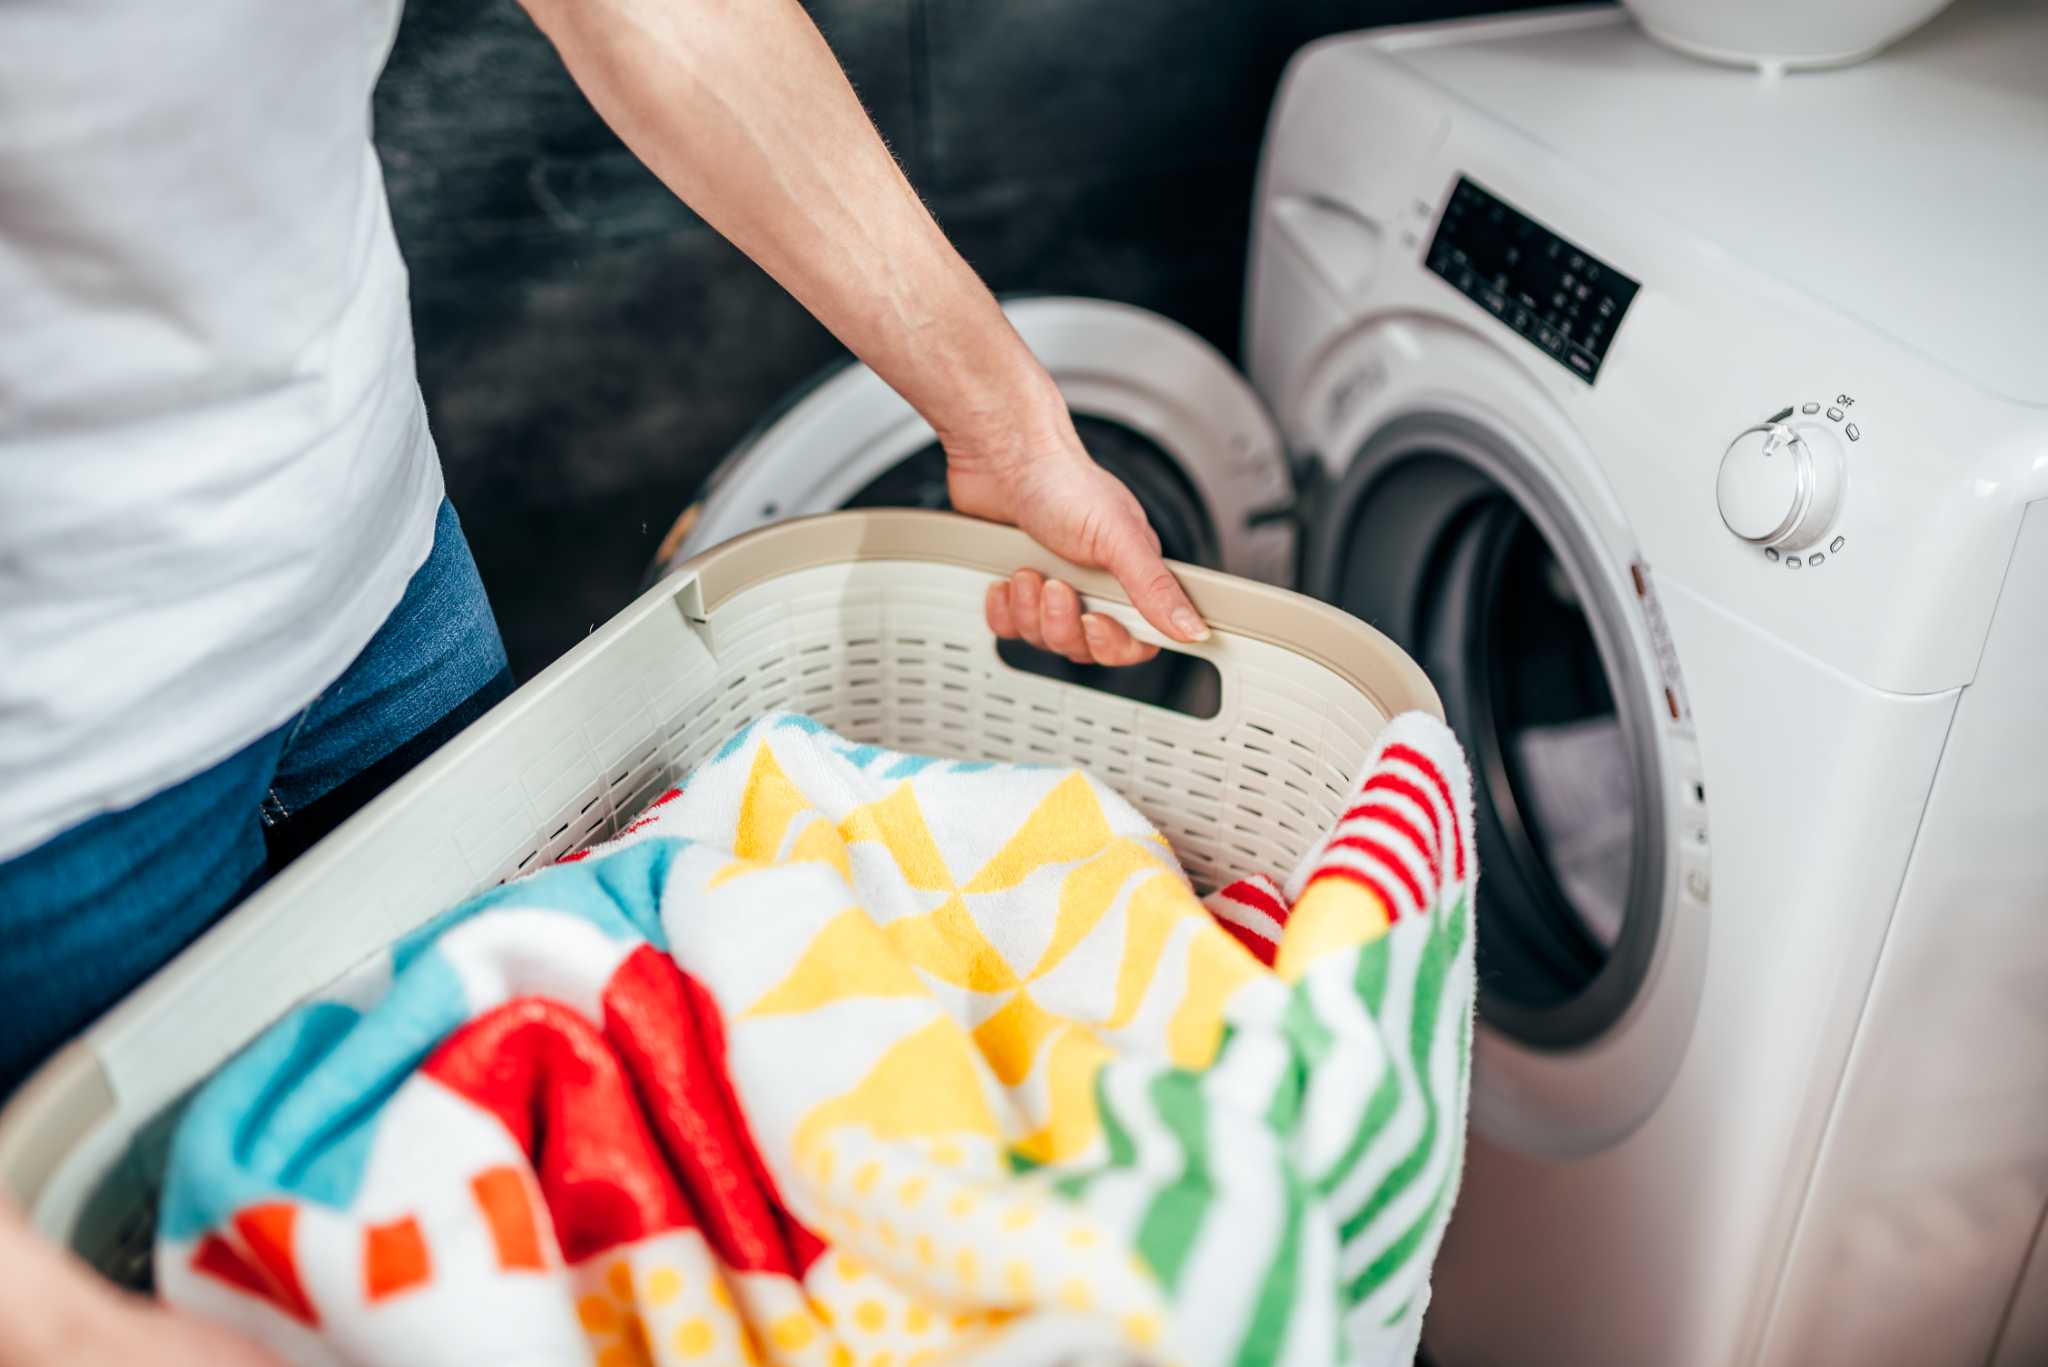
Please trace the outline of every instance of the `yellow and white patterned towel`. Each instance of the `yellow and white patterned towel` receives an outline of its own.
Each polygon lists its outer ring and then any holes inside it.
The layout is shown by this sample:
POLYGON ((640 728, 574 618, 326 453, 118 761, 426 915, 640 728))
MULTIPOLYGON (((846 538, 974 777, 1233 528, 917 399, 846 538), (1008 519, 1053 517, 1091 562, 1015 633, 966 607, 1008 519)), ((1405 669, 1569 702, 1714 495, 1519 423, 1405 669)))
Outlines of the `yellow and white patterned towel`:
POLYGON ((1399 1363, 1413 1358, 1433 1259, 1461 1170, 1473 990, 1469 784, 1460 752, 1443 726, 1417 714, 1396 719, 1377 743, 1348 812, 1281 889, 1240 884, 1204 907, 1159 832, 1114 792, 1078 770, 931 760, 849 743, 804 718, 778 713, 753 724, 617 841, 459 908, 275 1031, 206 1090, 180 1130, 159 1248, 159 1283, 171 1298, 254 1329, 302 1362, 778 1362, 902 1367, 937 1362, 1399 1363))

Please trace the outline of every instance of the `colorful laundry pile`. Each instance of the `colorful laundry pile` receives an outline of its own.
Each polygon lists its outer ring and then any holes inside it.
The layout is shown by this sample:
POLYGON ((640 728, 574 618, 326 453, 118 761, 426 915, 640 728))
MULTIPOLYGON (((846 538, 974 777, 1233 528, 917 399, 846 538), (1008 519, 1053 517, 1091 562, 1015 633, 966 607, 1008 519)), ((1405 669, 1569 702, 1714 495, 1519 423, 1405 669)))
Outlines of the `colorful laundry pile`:
POLYGON ((1474 979, 1469 777, 1449 732, 1418 714, 1398 718, 1379 739, 1348 813, 1282 886, 1254 879, 1199 901, 1163 837, 1119 796, 1078 770, 932 760, 849 743, 799 715, 773 714, 748 728, 615 841, 484 895, 423 928, 272 1028, 201 1091, 177 1133, 157 1248, 158 1289, 174 1304, 236 1324, 300 1364, 851 1363, 1397 1363, 1412 1359, 1463 1152, 1474 979))

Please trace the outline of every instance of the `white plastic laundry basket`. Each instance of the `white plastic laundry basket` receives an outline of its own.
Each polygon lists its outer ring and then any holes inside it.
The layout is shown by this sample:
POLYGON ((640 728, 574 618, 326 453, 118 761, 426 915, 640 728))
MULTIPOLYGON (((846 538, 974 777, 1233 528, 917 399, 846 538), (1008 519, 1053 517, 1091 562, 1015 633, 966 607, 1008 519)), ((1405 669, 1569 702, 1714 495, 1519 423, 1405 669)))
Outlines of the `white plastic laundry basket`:
POLYGON ((319 844, 49 1063, 0 1115, 0 1177, 41 1225, 118 1281, 146 1283, 153 1214, 170 1131, 181 1099, 262 1028, 367 955, 469 895, 607 836, 754 716, 773 708, 799 710, 858 740, 952 757, 1082 764, 1119 790, 1166 833, 1196 883, 1209 886, 1255 871, 1284 876, 1343 803, 1372 738, 1397 711, 1441 708, 1422 671, 1386 637, 1332 607, 1283 591, 1199 569, 1176 567, 1215 634, 1186 652, 1213 663, 1220 677, 1219 709, 1207 720, 1016 670, 999 659, 981 614, 990 580, 1027 565, 1073 582, 1088 604, 1157 642, 1109 578, 1063 564, 1014 531, 941 513, 870 511, 787 522, 733 540, 690 561, 319 844))

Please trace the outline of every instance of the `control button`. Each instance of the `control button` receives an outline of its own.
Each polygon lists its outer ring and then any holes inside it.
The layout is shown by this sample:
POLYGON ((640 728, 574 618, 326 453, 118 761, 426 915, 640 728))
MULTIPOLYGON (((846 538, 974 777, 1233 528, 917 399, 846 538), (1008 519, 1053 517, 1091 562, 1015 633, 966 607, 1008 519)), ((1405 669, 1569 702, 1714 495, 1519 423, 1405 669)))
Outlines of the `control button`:
POLYGON ((1836 407, 1831 407, 1827 409, 1826 416, 1832 421, 1841 421, 1844 415, 1841 409, 1836 407))
POLYGON ((1846 425, 1845 432, 1850 441, 1860 441, 1860 432, 1858 426, 1853 422, 1846 425))
POLYGON ((1832 430, 1806 419, 1767 420, 1739 434, 1725 452, 1717 478, 1716 495, 1723 522, 1733 534, 1756 545, 1793 553, 1818 545, 1835 517, 1844 489, 1843 457, 1832 430))
POLYGON ((1710 888, 1708 876, 1704 870, 1694 868, 1687 872, 1685 881, 1688 891, 1697 899, 1703 901, 1708 899, 1710 888))
POLYGON ((1841 552, 1845 543, 1845 537, 1838 535, 1831 542, 1829 548, 1831 552, 1837 553, 1841 552))
POLYGON ((1768 561, 1775 562, 1781 558, 1779 551, 1774 548, 1766 548, 1764 553, 1768 561))
POLYGON ((1784 562, 1788 568, 1796 570, 1802 566, 1802 560, 1798 555, 1787 556, 1784 562))
POLYGON ((1724 456, 1717 480, 1717 497, 1724 522, 1735 535, 1757 544, 1778 545, 1795 526, 1809 495, 1803 452, 1796 451, 1797 434, 1773 425, 1750 430, 1736 439, 1724 456))
POLYGON ((1819 412, 1821 406, 1816 402, 1808 402, 1803 405, 1801 410, 1804 414, 1811 415, 1819 412))
POLYGON ((1807 562, 1809 566, 1819 566, 1825 561, 1825 555, 1821 552, 1816 551, 1807 556, 1807 562))

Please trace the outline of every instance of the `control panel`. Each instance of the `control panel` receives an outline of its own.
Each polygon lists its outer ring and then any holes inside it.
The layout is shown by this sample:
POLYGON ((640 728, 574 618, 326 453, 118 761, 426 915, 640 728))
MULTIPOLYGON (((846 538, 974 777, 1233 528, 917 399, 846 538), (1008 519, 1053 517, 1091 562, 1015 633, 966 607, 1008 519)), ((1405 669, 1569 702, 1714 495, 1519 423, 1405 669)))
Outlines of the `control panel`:
POLYGON ((1458 179, 1424 259, 1429 269, 1586 383, 1594 382, 1617 329, 1640 284, 1502 201, 1465 176, 1458 179))
POLYGON ((1808 400, 1786 407, 1738 434, 1723 453, 1715 492, 1722 520, 1730 532, 1760 549, 1765 560, 1794 569, 1822 567, 1845 550, 1848 538, 1838 525, 1847 490, 1850 455, 1863 440, 1862 428, 1852 415, 1855 399, 1839 393, 1831 401, 1808 400))

